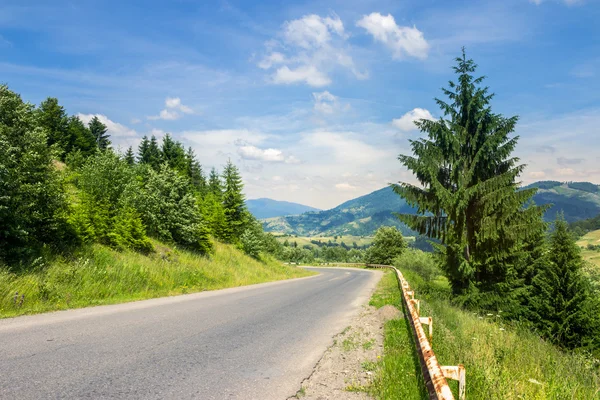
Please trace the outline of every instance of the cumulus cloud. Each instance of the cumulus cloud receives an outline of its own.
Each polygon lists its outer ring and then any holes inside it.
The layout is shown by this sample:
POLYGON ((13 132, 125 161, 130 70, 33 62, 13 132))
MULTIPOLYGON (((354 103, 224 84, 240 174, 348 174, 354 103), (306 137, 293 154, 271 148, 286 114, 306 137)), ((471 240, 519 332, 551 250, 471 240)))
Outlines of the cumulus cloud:
POLYGON ((282 151, 278 149, 270 148, 262 149, 258 147, 251 145, 243 145, 238 148, 238 153, 242 159, 248 160, 252 160, 268 162, 280 163, 285 162, 283 163, 293 164, 298 163, 298 159, 293 156, 288 156, 286 157, 282 151))
POLYGON ((420 108, 415 108, 405 114, 401 117, 397 119, 393 119, 392 124, 399 129, 406 132, 416 130, 417 128, 414 121, 418 121, 422 119, 435 120, 431 114, 428 110, 420 108))
POLYGON ((301 144, 315 148, 315 149, 322 148, 326 149, 328 154, 333 156, 336 162, 345 164, 349 162, 355 165, 367 165, 379 162, 387 157, 393 158, 394 154, 368 144, 355 135, 349 132, 342 133, 338 132, 317 131, 310 133, 304 135, 301 144))
POLYGON ((160 119, 165 120, 175 120, 181 118, 182 114, 192 114, 194 111, 189 107, 181 103, 181 99, 177 97, 173 98, 167 97, 165 101, 165 109, 161 110, 159 114, 154 116, 148 116, 147 118, 150 120, 156 120, 160 119))
POLYGON ((357 26, 364 28, 367 32, 371 34, 375 40, 381 42, 391 50, 395 59, 399 59, 408 56, 423 59, 427 57, 430 46, 424 37, 423 33, 415 27, 398 26, 395 21, 394 17, 390 14, 385 16, 375 12, 368 15, 366 15, 357 22, 357 26))
POLYGON ((110 136, 119 137, 135 137, 137 134, 135 130, 127 127, 119 123, 115 122, 111 120, 106 116, 101 114, 84 114, 80 113, 76 115, 80 120, 86 124, 90 124, 89 123, 95 115, 107 128, 107 132, 110 136))
POLYGON ((318 15, 313 14, 294 20, 285 22, 277 40, 271 40, 266 43, 266 53, 257 64, 259 68, 271 71, 270 82, 277 84, 290 84, 303 83, 313 87, 322 87, 328 85, 332 82, 330 75, 333 69, 339 68, 348 69, 359 79, 363 79, 368 76, 357 69, 352 58, 348 53, 349 46, 346 41, 348 36, 345 32, 343 23, 338 16, 332 16, 322 17, 318 15))

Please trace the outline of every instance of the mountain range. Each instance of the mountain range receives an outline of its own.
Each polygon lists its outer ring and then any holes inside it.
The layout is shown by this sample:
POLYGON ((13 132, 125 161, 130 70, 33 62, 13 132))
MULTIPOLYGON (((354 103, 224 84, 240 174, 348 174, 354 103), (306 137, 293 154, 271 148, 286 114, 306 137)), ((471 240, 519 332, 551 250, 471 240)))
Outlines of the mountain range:
POLYGON ((261 219, 291 215, 296 215, 311 211, 320 211, 319 209, 312 207, 296 203, 284 201, 281 201, 265 198, 246 200, 246 205, 248 209, 256 218, 261 219))
MULTIPOLYGON (((406 235, 415 234, 396 218, 392 213, 411 213, 416 211, 389 187, 385 187, 369 194, 348 201, 330 210, 306 212, 300 215, 292 215, 272 217, 263 219, 263 226, 266 231, 293 234, 301 236, 370 235, 381 225, 396 226, 406 235)), ((532 198, 537 205, 552 204, 544 216, 547 221, 554 220, 557 213, 563 212, 566 220, 572 222, 593 217, 600 214, 600 186, 587 182, 574 182, 542 181, 525 186, 538 188, 538 193, 532 198)))

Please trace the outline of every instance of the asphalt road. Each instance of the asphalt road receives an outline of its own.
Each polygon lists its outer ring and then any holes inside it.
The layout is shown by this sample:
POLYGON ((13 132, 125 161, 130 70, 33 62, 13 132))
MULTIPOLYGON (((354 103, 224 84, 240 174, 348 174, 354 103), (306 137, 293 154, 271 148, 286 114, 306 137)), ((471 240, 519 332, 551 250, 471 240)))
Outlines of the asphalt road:
POLYGON ((297 391, 303 379, 308 376, 332 340, 332 336, 344 329, 350 319, 367 300, 379 277, 379 272, 354 269, 314 268, 322 274, 313 277, 116 305, 96 307, 0 320, 0 399, 284 399, 297 391))

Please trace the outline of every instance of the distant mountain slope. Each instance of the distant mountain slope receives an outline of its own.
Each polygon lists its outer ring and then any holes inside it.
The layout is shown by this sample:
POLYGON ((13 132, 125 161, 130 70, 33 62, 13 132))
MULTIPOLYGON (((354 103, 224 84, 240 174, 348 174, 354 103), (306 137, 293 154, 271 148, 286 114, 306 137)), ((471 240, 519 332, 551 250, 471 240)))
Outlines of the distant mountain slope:
POLYGON ((292 202, 281 201, 265 198, 247 200, 246 203, 249 211, 258 219, 262 219, 281 216, 302 214, 302 213, 310 211, 320 211, 319 209, 292 202))
POLYGON ((548 221, 554 220, 558 212, 563 212, 566 220, 572 222, 594 217, 600 214, 600 186, 587 182, 569 182, 547 181, 540 181, 532 184, 526 187, 538 187, 538 192, 533 199, 537 205, 546 204, 554 204, 546 213, 545 218, 548 221))
MULTIPOLYGON (((401 197, 394 193, 391 188, 387 187, 361 197, 348 201, 333 209, 317 212, 310 212, 300 215, 280 217, 265 219, 263 223, 265 230, 307 236, 324 235, 328 236, 339 235, 372 235, 377 228, 382 225, 388 225, 395 226, 402 230, 404 234, 413 234, 408 228, 399 222, 393 212, 408 213, 415 212, 401 197)), ((593 217, 600 214, 600 186, 587 182, 570 182, 545 181, 532 184, 527 187, 536 187, 540 190, 534 197, 535 204, 554 204, 546 213, 545 219, 550 221, 555 218, 557 212, 563 212, 567 221, 571 222, 593 217)))
POLYGON ((291 233, 303 236, 325 235, 329 236, 338 235, 371 235, 379 226, 384 225, 396 226, 406 234, 412 233, 391 213, 396 212, 409 212, 413 211, 400 196, 394 193, 389 186, 369 194, 346 202, 332 209, 318 212, 309 212, 301 215, 272 218, 264 220, 264 227, 268 231, 291 233))

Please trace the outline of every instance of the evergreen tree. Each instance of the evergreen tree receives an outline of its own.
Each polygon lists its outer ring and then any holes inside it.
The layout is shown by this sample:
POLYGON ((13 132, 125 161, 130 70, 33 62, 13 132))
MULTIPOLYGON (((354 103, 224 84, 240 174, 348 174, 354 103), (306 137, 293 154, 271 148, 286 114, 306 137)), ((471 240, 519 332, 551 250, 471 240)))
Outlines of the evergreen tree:
POLYGON ((207 187, 207 183, 200 164, 197 160, 193 150, 190 146, 185 156, 185 162, 186 166, 185 171, 190 180, 192 185, 198 193, 202 196, 206 195, 207 187))
POLYGON ((52 155, 47 144, 47 130, 37 124, 37 116, 32 105, 28 103, 24 103, 19 95, 9 90, 6 85, 0 85, 0 263, 5 262, 9 264, 17 263, 32 255, 39 248, 45 244, 61 244, 75 239, 64 240, 67 231, 63 216, 67 206, 65 193, 56 170, 52 164, 52 155))
POLYGON ((546 265, 539 270, 533 281, 534 291, 533 305, 536 325, 541 334, 552 341, 568 348, 574 348, 592 345, 594 341, 598 342, 598 335, 597 312, 597 302, 592 299, 589 283, 582 273, 582 267, 583 261, 578 247, 563 217, 559 215, 554 225, 554 231, 551 236, 550 243, 550 250, 546 265))
POLYGON ((111 143, 109 139, 110 135, 107 134, 107 127, 101 122, 97 116, 94 116, 88 125, 89 129, 91 133, 95 139, 97 146, 100 150, 105 150, 109 148, 111 143))
POLYGON ((174 169, 181 172, 184 172, 186 168, 185 151, 182 145, 178 142, 173 140, 170 134, 166 134, 163 139, 161 149, 161 162, 167 162, 170 168, 174 169))
POLYGON ((138 162, 142 164, 147 164, 149 161, 149 155, 148 151, 150 143, 148 137, 144 136, 141 141, 138 147, 138 162))
POLYGON ((130 146, 125 154, 124 159, 126 163, 130 166, 133 166, 135 163, 135 157, 131 146, 130 146))
POLYGON ((518 138, 510 137, 518 117, 506 118, 491 111, 490 102, 494 95, 488 93, 488 88, 479 86, 484 78, 474 78, 472 74, 476 68, 475 63, 464 54, 456 60, 458 64, 454 69, 458 76, 457 82, 450 82, 444 94, 450 99, 449 103, 436 99, 447 119, 417 121, 416 125, 428 137, 410 141, 414 156, 400 155, 398 160, 416 175, 422 187, 405 183, 394 185, 394 190, 410 204, 418 209, 418 215, 399 214, 400 219, 417 232, 442 241, 442 246, 436 246, 442 256, 442 266, 455 294, 511 290, 511 285, 523 256, 523 244, 527 237, 539 233, 539 221, 545 208, 528 204, 536 189, 521 190, 516 179, 524 168, 512 154, 518 138))
POLYGON ((223 185, 220 177, 216 169, 213 167, 211 170, 209 178, 209 191, 219 199, 221 199, 223 194, 223 185))
MULTIPOLYGON (((71 116, 68 120, 68 129, 70 133, 69 135, 74 138, 74 146, 73 150, 79 150, 84 157, 88 157, 95 153, 98 147, 94 136, 85 124, 76 116, 71 116)), ((72 150, 69 150, 70 153, 72 150)))
POLYGON ((161 152, 158 145, 158 142, 155 136, 153 135, 150 140, 147 151, 147 164, 156 171, 160 170, 161 164, 161 152))
POLYGON ((59 105, 57 98, 48 98, 40 104, 38 111, 38 125, 47 130, 48 146, 56 145, 59 151, 60 158, 64 160, 65 155, 69 153, 73 148, 76 138, 68 128, 69 124, 69 118, 63 107, 59 105))
POLYGON ((225 241, 232 243, 237 242, 245 229, 245 225, 248 217, 245 205, 245 199, 242 192, 243 188, 242 179, 236 166, 229 160, 225 167, 223 174, 224 187, 223 196, 223 205, 225 216, 226 226, 225 241))

